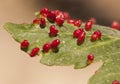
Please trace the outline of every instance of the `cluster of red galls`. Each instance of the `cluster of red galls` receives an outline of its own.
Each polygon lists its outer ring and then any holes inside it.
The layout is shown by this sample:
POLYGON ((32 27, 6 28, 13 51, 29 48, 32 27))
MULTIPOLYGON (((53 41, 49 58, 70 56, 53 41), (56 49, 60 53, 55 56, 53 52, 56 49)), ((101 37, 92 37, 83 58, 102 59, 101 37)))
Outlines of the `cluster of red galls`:
MULTIPOLYGON (((59 26, 63 26, 64 21, 67 21, 68 24, 71 24, 77 27, 80 27, 82 23, 82 20, 78 19, 79 20, 71 19, 68 13, 67 12, 63 12, 59 10, 52 11, 48 10, 50 9, 45 8, 41 9, 39 13, 39 17, 37 17, 37 18, 33 20, 33 24, 35 25, 39 25, 42 28, 46 27, 47 20, 48 21, 52 23, 56 23, 52 25, 50 25, 49 30, 49 34, 47 34, 51 37, 56 37, 58 35, 59 31, 59 30, 55 25, 55 24, 59 26)), ((92 26, 95 22, 94 18, 92 18, 86 22, 85 26, 85 30, 81 28, 77 28, 77 29, 73 31, 73 38, 77 38, 77 44, 79 45, 83 43, 85 39, 86 34, 85 31, 90 31, 92 28, 92 26)), ((44 52, 48 52, 49 50, 53 50, 58 49, 59 43, 60 45, 60 40, 58 39, 57 39, 53 40, 53 41, 49 43, 45 43, 42 47, 42 51, 44 52)), ((91 35, 91 39, 89 40, 93 41, 100 40, 102 35, 100 31, 98 30, 97 30, 91 35)), ((40 48, 36 47, 32 49, 30 53, 30 56, 33 57, 37 55, 40 50, 40 48)), ((24 49, 28 48, 30 44, 27 40, 23 40, 21 43, 21 48, 24 49)), ((88 64, 89 64, 94 60, 94 56, 93 54, 89 54, 88 57, 88 64)))
MULTIPOLYGON (((47 20, 52 23, 56 23, 57 25, 62 26, 65 20, 67 20, 69 18, 69 14, 66 12, 59 11, 59 10, 52 11, 48 10, 50 9, 44 8, 42 9, 41 9, 39 13, 39 17, 37 17, 37 18, 33 20, 33 24, 36 25, 40 25, 41 29, 42 28, 46 27, 46 22, 47 20)), ((45 43, 42 48, 43 53, 44 52, 48 52, 50 49, 54 51, 55 50, 57 49, 60 43, 60 40, 58 39, 54 39, 53 41, 49 43, 45 43)), ((56 37, 58 34, 58 29, 55 25, 51 25, 49 29, 49 36, 52 37, 56 37)), ((36 56, 40 50, 40 48, 36 47, 32 49, 29 55, 32 57, 36 56)), ((23 49, 27 49, 28 48, 30 43, 29 44, 28 40, 23 40, 21 43, 21 48, 23 49)))
MULTIPOLYGON (((89 22, 86 22, 85 27, 85 30, 83 28, 79 28, 75 30, 74 30, 73 34, 73 38, 77 38, 77 44, 79 45, 83 44, 83 43, 85 39, 86 35, 85 31, 86 29, 86 31, 90 31, 92 27, 93 23, 91 21, 87 21, 89 22)), ((97 31, 94 31, 90 38, 90 41, 93 42, 97 40, 100 40, 102 35, 101 31, 99 30, 95 30, 97 31)), ((88 57, 88 64, 91 64, 92 63, 94 59, 94 55, 93 54, 89 54, 88 57)))
MULTIPOLYGON (((60 43, 60 40, 58 39, 53 40, 51 43, 45 43, 42 48, 43 52, 48 52, 50 49, 55 50, 57 49, 60 43)), ((32 49, 29 55, 32 57, 36 56, 39 52, 40 50, 40 48, 38 47, 36 47, 32 49)), ((28 40, 24 40, 22 41, 20 47, 21 45, 21 49, 27 49, 28 48, 30 44, 28 40)))
MULTIPOLYGON (((39 25, 41 28, 45 28, 46 26, 47 21, 51 22, 52 23, 56 23, 51 25, 50 24, 49 31, 48 35, 51 37, 56 37, 58 35, 59 31, 59 30, 55 25, 55 24, 59 26, 63 26, 64 21, 67 21, 68 24, 71 24, 77 27, 80 27, 82 23, 82 20, 78 19, 79 20, 71 19, 68 13, 66 12, 59 11, 59 10, 52 11, 48 10, 50 9, 45 8, 41 9, 39 13, 39 17, 37 17, 37 18, 33 20, 33 24, 35 25, 39 25)), ((92 18, 86 22, 85 26, 85 30, 81 28, 77 28, 77 29, 73 31, 73 38, 77 38, 77 44, 79 45, 83 43, 85 39, 86 34, 85 31, 90 31, 92 28, 92 26, 95 22, 94 18, 92 18)), ((53 50, 53 51, 57 49, 58 49, 58 47, 60 44, 60 40, 58 39, 54 39, 52 42, 46 43, 42 46, 42 51, 45 53, 50 51, 48 50, 53 50)), ((93 41, 100 40, 102 35, 100 31, 98 30, 97 30, 91 35, 91 39, 89 40, 93 41)), ((32 57, 36 56, 39 53, 40 49, 39 47, 36 47, 32 49, 29 55, 32 57)), ((28 41, 29 40, 23 40, 21 43, 21 49, 28 49, 28 48, 30 44, 28 41)), ((87 60, 88 58, 88 64, 92 63, 94 59, 94 55, 93 54, 89 54, 87 60)))
MULTIPOLYGON (((84 29, 80 28, 79 28, 75 30, 74 30, 73 34, 73 38, 77 38, 77 44, 82 44, 84 42, 86 33, 85 33, 84 29)), ((101 31, 100 30, 96 30, 96 32, 95 30, 91 36, 90 40, 93 42, 97 40, 100 40, 102 35, 101 31)), ((93 27, 88 27, 91 28, 93 27)), ((87 25, 87 22, 86 23, 87 25)), ((86 28, 86 27, 85 26, 85 28, 86 28)), ((88 30, 87 29, 87 31, 88 31, 88 30)))
POLYGON ((33 22, 35 24, 40 24, 41 27, 45 27, 46 23, 46 19, 51 22, 54 23, 55 21, 57 25, 62 26, 65 20, 69 19, 70 18, 68 13, 67 12, 63 12, 59 10, 52 11, 46 8, 42 8, 44 9, 41 9, 39 15, 40 17, 35 19, 33 22))

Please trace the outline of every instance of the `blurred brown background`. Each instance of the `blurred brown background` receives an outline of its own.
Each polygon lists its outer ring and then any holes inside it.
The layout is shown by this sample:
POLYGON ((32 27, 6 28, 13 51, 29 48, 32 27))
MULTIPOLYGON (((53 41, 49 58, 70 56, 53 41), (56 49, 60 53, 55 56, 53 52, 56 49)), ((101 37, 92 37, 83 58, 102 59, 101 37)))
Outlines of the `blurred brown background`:
POLYGON ((95 17, 97 21, 98 24, 109 26, 113 20, 115 20, 119 22, 120 22, 120 0, 3 0, 5 1, 1 0, 0 1, 0 10, 4 9, 4 11, 1 11, 0 16, 0 18, 2 14, 4 16, 5 13, 9 13, 6 15, 9 15, 3 18, 11 17, 15 15, 19 15, 16 17, 19 21, 20 19, 22 20, 26 18, 23 17, 27 16, 26 19, 26 20, 29 19, 27 20, 32 20, 34 16, 34 12, 39 10, 40 9, 44 7, 48 7, 50 9, 58 9, 64 11, 68 11, 73 18, 80 18, 84 21, 90 18, 91 17, 95 17))
MULTIPOLYGON (((59 9, 64 11, 68 11, 72 17, 76 18, 80 18, 84 21, 85 21, 91 17, 95 17, 97 21, 97 23, 103 25, 110 26, 110 24, 111 24, 113 20, 115 20, 119 22, 120 22, 120 0, 51 0, 53 1, 45 0, 41 0, 45 7, 56 9, 59 9)), ((40 2, 39 0, 38 7, 40 2)))

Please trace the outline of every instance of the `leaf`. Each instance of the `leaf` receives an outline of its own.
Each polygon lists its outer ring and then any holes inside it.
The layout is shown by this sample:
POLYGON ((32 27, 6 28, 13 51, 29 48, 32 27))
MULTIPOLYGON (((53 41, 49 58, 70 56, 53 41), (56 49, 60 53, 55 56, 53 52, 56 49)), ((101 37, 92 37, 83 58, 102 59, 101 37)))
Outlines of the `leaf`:
MULTIPOLYGON (((55 24, 59 30, 59 35, 55 37, 49 37, 49 28, 52 23, 47 22, 47 24, 45 28, 41 28, 36 26, 32 24, 22 24, 6 23, 5 26, 4 26, 7 31, 12 34, 13 38, 18 42, 20 43, 25 39, 29 41, 30 43, 30 45, 27 51, 25 52, 29 54, 33 48, 37 46, 38 47, 42 48, 43 44, 50 42, 55 39, 58 38, 61 40, 61 43, 58 49, 60 50, 57 52, 56 53, 51 51, 47 53, 43 53, 42 50, 38 53, 41 57, 40 63, 51 66, 54 65, 66 66, 73 65, 75 69, 83 68, 87 66, 88 66, 87 59, 87 55, 91 53, 93 53, 95 56, 95 62, 102 60, 104 63, 102 67, 98 70, 98 73, 93 76, 90 80, 88 84, 111 84, 112 81, 116 79, 116 80, 120 80, 120 66, 119 68, 120 60, 120 32, 116 30, 102 26, 96 25, 94 25, 91 31, 87 32, 86 31, 86 35, 85 42, 81 45, 77 45, 77 41, 72 36, 74 30, 78 28, 74 26, 65 22, 63 26, 58 26, 55 24), (102 39, 97 41, 93 42, 90 41, 90 37, 93 32, 99 29, 102 33, 102 39), (102 82, 99 82, 100 81, 102 82)), ((81 28, 84 28, 84 24, 83 24, 81 28)))
POLYGON ((120 52, 116 53, 114 53, 110 55, 107 55, 112 59, 107 59, 102 66, 94 76, 89 80, 89 84, 112 84, 112 81, 115 80, 120 80, 120 52))

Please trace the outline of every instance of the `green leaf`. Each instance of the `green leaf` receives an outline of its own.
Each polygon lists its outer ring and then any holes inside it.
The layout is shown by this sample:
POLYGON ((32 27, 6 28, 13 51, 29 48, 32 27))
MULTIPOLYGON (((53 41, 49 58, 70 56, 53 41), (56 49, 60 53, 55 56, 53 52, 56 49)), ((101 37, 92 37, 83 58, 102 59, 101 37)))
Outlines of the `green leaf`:
POLYGON ((114 53, 110 55, 107 56, 112 58, 111 59, 107 59, 102 66, 94 76, 89 80, 89 84, 112 84, 112 81, 115 80, 119 80, 120 82, 120 52, 116 53, 114 53))
MULTIPOLYGON (((41 57, 40 63, 51 66, 54 65, 66 66, 70 65, 74 65, 74 68, 78 69, 81 68, 88 66, 87 59, 87 55, 91 53, 95 55, 95 59, 94 62, 101 61, 101 60, 104 62, 102 67, 98 70, 98 74, 95 74, 90 80, 88 84, 112 84, 110 83, 114 80, 120 80, 120 66, 119 68, 120 60, 120 32, 107 27, 97 25, 93 25, 92 31, 86 32, 86 37, 84 43, 80 45, 77 45, 77 40, 72 37, 73 31, 78 28, 72 25, 73 24, 68 24, 66 21, 62 27, 58 26, 54 23, 51 23, 47 22, 47 24, 45 28, 41 28, 32 24, 22 24, 6 23, 5 26, 4 26, 7 31, 12 34, 13 38, 18 42, 20 43, 25 39, 29 41, 30 43, 30 45, 27 51, 25 52, 29 54, 34 47, 39 47, 42 49, 43 44, 50 42, 55 39, 57 38, 61 40, 61 43, 58 49, 60 50, 57 52, 53 52, 51 51, 47 53, 43 53, 42 50, 38 53, 41 57), (102 33, 102 39, 97 41, 93 42, 90 41, 90 37, 93 32, 99 29, 102 33), (51 24, 55 24, 59 30, 59 32, 58 36, 54 37, 49 37, 49 28, 51 24), (102 82, 99 82, 100 81, 102 82)), ((83 24, 81 28, 84 28, 84 24, 83 24)))

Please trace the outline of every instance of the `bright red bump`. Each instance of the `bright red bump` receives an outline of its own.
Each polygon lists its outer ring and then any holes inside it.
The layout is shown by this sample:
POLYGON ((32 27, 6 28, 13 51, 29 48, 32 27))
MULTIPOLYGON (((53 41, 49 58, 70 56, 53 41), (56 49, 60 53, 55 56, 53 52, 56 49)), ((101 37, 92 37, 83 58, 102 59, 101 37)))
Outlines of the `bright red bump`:
POLYGON ((63 13, 64 12, 59 11, 56 15, 56 18, 60 18, 65 19, 65 17, 63 13))
POLYGON ((50 43, 47 43, 43 45, 43 52, 48 52, 49 51, 51 47, 50 43))
POLYGON ((37 18, 33 20, 33 24, 40 24, 40 20, 37 18))
POLYGON ((94 32, 91 36, 91 41, 93 41, 100 40, 102 35, 101 31, 99 30, 98 30, 94 31, 94 32))
POLYGON ((60 40, 58 39, 56 39, 52 41, 51 44, 51 48, 54 49, 58 47, 60 43, 60 40))
POLYGON ((100 30, 97 30, 93 33, 96 34, 97 34, 99 40, 100 39, 101 39, 102 34, 100 30))
POLYGON ((88 60, 93 61, 94 59, 94 55, 93 54, 89 54, 88 56, 88 60))
POLYGON ((58 32, 58 29, 54 26, 56 25, 51 25, 50 27, 50 31, 49 35, 52 36, 57 36, 58 32))
POLYGON ((75 22, 75 20, 73 19, 69 19, 68 18, 67 23, 72 24, 76 23, 75 22))
POLYGON ((47 15, 47 19, 51 22, 55 22, 56 18, 56 16, 54 12, 55 11, 50 11, 47 15))
POLYGON ((120 25, 117 21, 113 21, 111 25, 111 26, 113 29, 120 30, 120 25))
POLYGON ((81 27, 80 29, 74 30, 73 34, 73 38, 78 38, 84 31, 81 27))
POLYGON ((85 29, 86 31, 90 31, 92 29, 92 25, 93 25, 91 21, 87 21, 85 25, 85 29))
POLYGON ((33 57, 37 55, 40 49, 37 47, 35 47, 35 49, 34 47, 30 53, 30 57, 33 57))
POLYGON ((98 35, 96 34, 92 34, 91 39, 91 41, 96 41, 98 39, 98 35))
POLYGON ((56 20, 55 20, 58 25, 61 26, 63 25, 64 21, 64 19, 62 18, 56 18, 56 20))
POLYGON ((94 55, 93 54, 89 54, 87 58, 88 60, 88 64, 91 64, 94 60, 94 55))
POLYGON ((85 39, 85 32, 82 32, 79 36, 77 40, 77 44, 79 45, 83 43, 85 39))
POLYGON ((44 18, 40 18, 40 25, 41 27, 45 27, 46 25, 46 20, 44 18))
POLYGON ((74 22, 74 26, 80 27, 82 23, 82 20, 77 20, 74 22))
POLYGON ((21 42, 21 48, 28 48, 29 44, 30 43, 26 40, 25 40, 21 42))
POLYGON ((50 11, 49 9, 45 8, 44 8, 40 10, 40 14, 45 17, 47 17, 47 16, 50 11))

